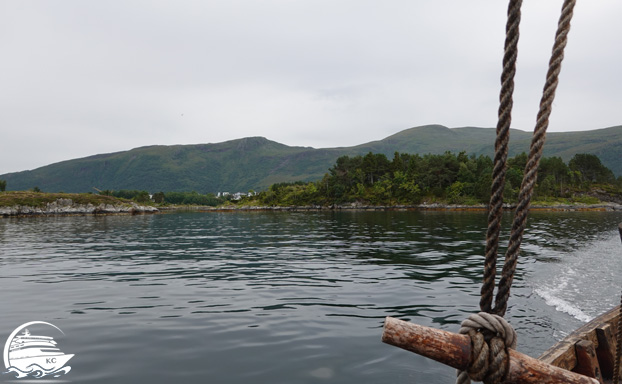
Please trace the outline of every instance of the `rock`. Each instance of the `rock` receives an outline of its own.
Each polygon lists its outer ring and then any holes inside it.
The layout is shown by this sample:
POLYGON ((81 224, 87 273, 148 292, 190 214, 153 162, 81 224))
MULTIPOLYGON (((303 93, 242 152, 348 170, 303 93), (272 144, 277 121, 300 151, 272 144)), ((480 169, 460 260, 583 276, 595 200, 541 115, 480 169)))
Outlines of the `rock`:
POLYGON ((10 207, 0 207, 0 216, 15 216, 46 215, 74 215, 97 214, 118 214, 125 213, 132 214, 155 213, 160 212, 157 208, 149 206, 142 206, 135 203, 128 205, 123 205, 101 204, 95 207, 92 203, 84 204, 75 204, 72 199, 60 198, 55 201, 48 203, 43 207, 36 207, 19 205, 10 207))

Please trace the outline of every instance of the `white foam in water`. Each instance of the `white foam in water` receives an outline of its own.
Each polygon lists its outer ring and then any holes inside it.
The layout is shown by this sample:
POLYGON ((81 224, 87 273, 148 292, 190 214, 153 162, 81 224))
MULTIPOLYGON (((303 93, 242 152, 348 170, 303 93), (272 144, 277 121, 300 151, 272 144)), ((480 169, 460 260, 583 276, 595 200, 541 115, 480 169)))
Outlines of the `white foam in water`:
POLYGON ((562 259, 563 267, 556 271, 548 269, 549 265, 543 265, 541 280, 535 282, 534 292, 545 300, 546 304, 583 322, 589 321, 595 316, 614 305, 614 299, 619 298, 618 289, 619 283, 613 283, 619 274, 619 237, 617 231, 612 231, 610 236, 601 239, 597 239, 564 255, 562 259), (587 313, 581 309, 586 309, 587 313))
POLYGON ((574 274, 574 270, 564 276, 560 277, 558 286, 554 288, 546 287, 536 288, 534 292, 544 299, 547 305, 555 307, 556 310, 566 313, 581 321, 586 322, 590 321, 592 317, 588 315, 575 305, 557 296, 558 292, 563 292, 569 281, 569 275, 574 274))

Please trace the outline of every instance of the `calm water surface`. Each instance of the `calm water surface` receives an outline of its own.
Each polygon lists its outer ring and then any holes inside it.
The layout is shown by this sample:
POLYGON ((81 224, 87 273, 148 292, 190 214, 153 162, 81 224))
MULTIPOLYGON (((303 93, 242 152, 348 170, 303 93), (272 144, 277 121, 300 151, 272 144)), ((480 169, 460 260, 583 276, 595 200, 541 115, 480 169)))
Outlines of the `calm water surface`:
MULTIPOLYGON (((2 344, 18 325, 35 320, 50 322, 65 331, 55 337, 64 353, 74 353, 70 372, 62 380, 90 383, 330 383, 453 383, 454 370, 380 342, 384 316, 391 316, 454 331, 468 314, 478 309, 486 219, 485 213, 445 212, 339 212, 293 213, 257 212, 253 213, 180 213, 140 216, 66 217, 0 219, 0 337, 2 344)), ((519 334, 518 350, 536 356, 577 326, 618 303, 622 284, 622 247, 617 230, 622 212, 535 213, 530 217, 507 316, 519 334)), ((507 215, 504 232, 507 236, 511 216, 507 215)))

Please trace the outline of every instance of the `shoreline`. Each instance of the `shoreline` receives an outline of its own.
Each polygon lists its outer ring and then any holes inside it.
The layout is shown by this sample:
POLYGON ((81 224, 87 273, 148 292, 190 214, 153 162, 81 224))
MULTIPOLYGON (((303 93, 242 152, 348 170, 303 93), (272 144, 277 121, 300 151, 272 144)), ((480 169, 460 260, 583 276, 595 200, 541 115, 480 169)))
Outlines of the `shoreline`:
POLYGON ((135 203, 123 204, 103 204, 95 205, 90 203, 84 204, 76 204, 70 199, 60 199, 41 207, 25 205, 5 206, 0 207, 0 218, 19 217, 63 216, 105 215, 120 215, 153 214, 161 211, 155 207, 139 205, 135 203))
MULTIPOLYGON (((485 212, 488 210, 487 205, 456 205, 432 203, 434 204, 405 205, 383 206, 361 205, 352 204, 348 205, 318 206, 223 206, 219 207, 199 206, 172 206, 159 208, 161 212, 172 211, 224 212, 249 211, 282 211, 286 212, 333 211, 462 211, 485 212)), ((582 204, 532 205, 529 211, 622 211, 622 205, 613 203, 602 203, 598 204, 582 204)), ((503 211, 515 211, 516 205, 504 204, 503 211)))
MULTIPOLYGON (((167 206, 157 207, 142 205, 132 202, 121 204, 102 203, 98 204, 86 203, 78 203, 66 198, 61 198, 41 206, 22 205, 6 206, 0 206, 0 217, 25 217, 85 215, 150 214, 185 211, 198 212, 309 212, 332 211, 413 211, 486 212, 488 209, 486 205, 458 205, 434 203, 430 204, 379 206, 355 204, 323 206, 221 206, 217 207, 188 205, 184 206, 167 206)), ((575 211, 622 211, 622 205, 615 203, 600 203, 598 204, 577 204, 531 205, 530 211, 564 212, 575 211)), ((516 204, 505 204, 503 210, 509 212, 515 210, 516 204)))

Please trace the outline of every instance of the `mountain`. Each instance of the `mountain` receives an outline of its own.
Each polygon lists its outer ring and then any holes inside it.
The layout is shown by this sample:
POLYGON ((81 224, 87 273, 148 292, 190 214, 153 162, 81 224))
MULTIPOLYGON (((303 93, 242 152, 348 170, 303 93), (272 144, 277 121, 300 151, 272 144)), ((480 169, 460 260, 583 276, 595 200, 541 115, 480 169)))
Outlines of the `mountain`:
MULTIPOLYGON (((98 155, 56 163, 33 170, 0 175, 0 179, 7 180, 7 190, 25 190, 36 186, 47 192, 87 192, 97 188, 103 190, 135 189, 153 192, 164 191, 196 191, 200 193, 226 191, 232 192, 264 189, 277 182, 320 180, 339 156, 363 155, 369 152, 383 153, 391 159, 394 152, 415 153, 421 154, 465 151, 469 154, 493 156, 496 129, 469 127, 451 129, 440 125, 430 125, 407 129, 384 139, 350 147, 316 149, 309 147, 291 147, 260 137, 252 137, 212 144, 157 146, 140 147, 127 151, 98 155)), ((622 125, 598 130, 575 132, 554 132, 547 135, 544 156, 560 156, 566 163, 575 153, 590 153, 595 155, 618 176, 622 175, 622 125)), ((510 138, 510 156, 528 151, 532 133, 511 129, 510 138)))

